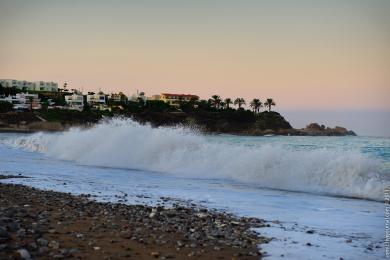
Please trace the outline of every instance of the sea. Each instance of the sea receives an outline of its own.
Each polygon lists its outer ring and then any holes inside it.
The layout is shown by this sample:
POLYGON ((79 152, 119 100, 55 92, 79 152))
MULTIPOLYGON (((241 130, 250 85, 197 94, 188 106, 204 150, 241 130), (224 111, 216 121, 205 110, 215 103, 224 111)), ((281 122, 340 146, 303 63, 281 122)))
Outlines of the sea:
POLYGON ((22 184, 46 190, 52 190, 77 194, 92 194, 96 200, 132 204, 156 205, 165 198, 248 217, 255 217, 267 220, 271 227, 256 229, 259 234, 273 239, 267 244, 259 245, 267 259, 385 259, 388 244, 390 208, 386 211, 386 191, 390 186, 390 138, 353 136, 341 137, 314 137, 280 136, 255 137, 227 135, 205 135, 196 129, 181 126, 153 128, 148 125, 141 125, 129 119, 116 118, 104 121, 92 128, 87 129, 73 128, 65 132, 24 134, 20 133, 0 133, 0 174, 28 176, 33 178, 5 179, 0 182, 22 184))

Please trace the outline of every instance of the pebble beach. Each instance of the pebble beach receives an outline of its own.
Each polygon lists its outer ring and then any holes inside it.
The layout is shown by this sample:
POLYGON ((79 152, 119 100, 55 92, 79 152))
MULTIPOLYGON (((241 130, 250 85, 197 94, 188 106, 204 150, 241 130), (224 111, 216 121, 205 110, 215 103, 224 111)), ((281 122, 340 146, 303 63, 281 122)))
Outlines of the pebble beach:
MULTIPOLYGON (((76 196, 65 193, 37 189, 21 185, 7 184, 0 184, 0 259, 52 259, 56 258, 83 259, 261 259, 262 254, 258 245, 269 242, 267 238, 262 237, 250 229, 268 226, 262 219, 238 217, 229 214, 192 206, 174 205, 170 207, 158 206, 154 207, 141 205, 127 205, 119 203, 105 203, 93 201, 93 197, 87 194, 76 196)), ((1 176, 1 179, 19 177, 23 176, 1 176)))

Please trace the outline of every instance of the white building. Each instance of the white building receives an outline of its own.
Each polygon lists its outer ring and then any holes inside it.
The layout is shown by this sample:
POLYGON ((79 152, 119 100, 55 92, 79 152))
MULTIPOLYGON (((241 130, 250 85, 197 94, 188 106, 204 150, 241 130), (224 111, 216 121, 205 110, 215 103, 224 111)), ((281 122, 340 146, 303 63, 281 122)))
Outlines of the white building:
POLYGON ((34 109, 41 109, 40 98, 39 100, 38 94, 20 93, 17 94, 13 96, 10 95, 6 97, 0 97, 0 101, 3 101, 8 102, 13 104, 13 108, 19 110, 27 110, 31 108, 34 109))
POLYGON ((106 96, 103 94, 88 94, 87 97, 87 103, 91 105, 96 105, 105 104, 106 102, 106 96))
POLYGON ((69 108, 82 111, 84 106, 84 99, 83 95, 75 93, 71 94, 73 95, 66 95, 65 97, 65 101, 69 107, 69 108))
POLYGON ((52 82, 39 81, 33 82, 22 80, 4 79, 0 79, 0 84, 4 87, 14 87, 21 90, 26 91, 42 91, 57 92, 58 90, 58 83, 52 82))
POLYGON ((161 99, 161 95, 153 95, 149 97, 148 96, 147 100, 160 100, 161 99))
POLYGON ((34 90, 37 91, 42 91, 57 92, 58 90, 58 83, 52 82, 37 81, 33 83, 34 85, 34 90))

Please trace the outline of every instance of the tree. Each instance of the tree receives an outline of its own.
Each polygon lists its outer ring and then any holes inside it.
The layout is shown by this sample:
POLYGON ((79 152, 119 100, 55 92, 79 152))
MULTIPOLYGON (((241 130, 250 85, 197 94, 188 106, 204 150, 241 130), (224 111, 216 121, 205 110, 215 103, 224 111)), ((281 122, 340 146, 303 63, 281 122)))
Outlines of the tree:
POLYGON ((206 110, 209 111, 211 107, 211 103, 209 101, 205 100, 198 100, 196 104, 198 109, 202 110, 206 110))
POLYGON ((68 92, 67 86, 69 85, 65 82, 63 86, 63 90, 64 92, 68 92))
POLYGON ((87 103, 89 102, 84 102, 83 108, 83 112, 88 112, 91 110, 91 106, 87 103))
POLYGON ((13 107, 12 103, 5 101, 0 101, 0 113, 5 113, 11 111, 12 111, 13 107))
POLYGON ((146 107, 149 111, 158 112, 165 112, 170 110, 170 105, 167 103, 161 100, 147 100, 146 103, 146 107))
POLYGON ((47 100, 43 101, 41 103, 41 108, 42 110, 47 112, 48 110, 49 105, 49 101, 47 100))
POLYGON ((198 103, 197 105, 199 98, 200 97, 191 97, 188 103, 189 107, 191 107, 191 109, 196 108, 198 107, 198 103))
POLYGON ((179 96, 178 99, 177 103, 179 104, 179 108, 180 107, 185 103, 184 100, 183 96, 179 96))
POLYGON ((236 98, 234 102, 234 105, 238 105, 239 109, 241 109, 241 106, 246 104, 245 100, 242 98, 236 98))
POLYGON ((230 98, 226 98, 224 101, 226 105, 226 108, 230 108, 230 104, 233 104, 233 102, 230 98))
POLYGON ((31 96, 28 97, 30 104, 30 111, 34 110, 33 109, 33 97, 31 96))
POLYGON ((220 104, 222 100, 221 100, 220 96, 216 95, 213 95, 212 98, 212 102, 215 107, 215 108, 219 109, 220 108, 220 104))
POLYGON ((267 98, 266 102, 264 104, 265 107, 268 107, 268 111, 271 111, 271 107, 276 105, 272 98, 267 98))
POLYGON ((9 95, 14 95, 18 93, 23 92, 21 90, 15 87, 3 87, 0 83, 0 95, 8 96, 9 95))
POLYGON ((199 100, 199 97, 195 96, 190 98, 190 102, 195 103, 199 100))
POLYGON ((137 98, 138 103, 140 106, 141 107, 145 106, 145 102, 146 103, 144 99, 140 97, 137 98))
POLYGON ((258 99, 253 99, 250 104, 250 108, 251 106, 254 112, 254 114, 259 113, 259 111, 262 106, 262 102, 258 99))
POLYGON ((126 101, 127 100, 127 96, 122 92, 117 93, 119 94, 121 102, 122 101, 126 101))

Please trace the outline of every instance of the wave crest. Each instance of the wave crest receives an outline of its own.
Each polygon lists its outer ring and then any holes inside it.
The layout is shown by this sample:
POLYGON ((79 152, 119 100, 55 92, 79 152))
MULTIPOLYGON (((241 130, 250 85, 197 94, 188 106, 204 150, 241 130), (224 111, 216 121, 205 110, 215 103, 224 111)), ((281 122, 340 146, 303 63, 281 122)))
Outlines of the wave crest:
POLYGON ((279 145, 272 145, 266 144, 250 147, 237 144, 210 142, 210 139, 184 128, 153 128, 148 125, 142 125, 127 119, 114 119, 102 123, 90 129, 73 128, 66 132, 52 134, 48 133, 39 133, 14 139, 8 143, 15 147, 20 147, 32 151, 43 152, 58 159, 73 161, 88 165, 137 169, 169 173, 192 177, 230 179, 269 188, 362 198, 382 201, 384 188, 390 187, 390 182, 383 179, 382 162, 358 151, 345 151, 334 149, 298 150, 288 149, 279 145))

